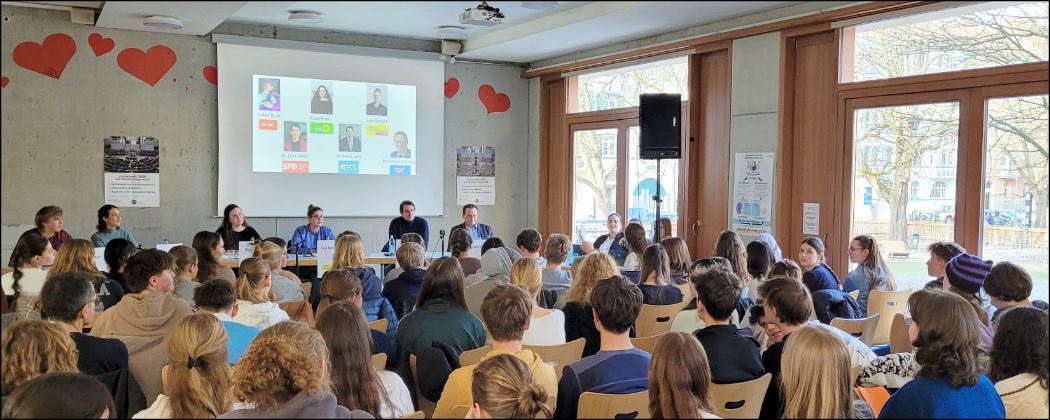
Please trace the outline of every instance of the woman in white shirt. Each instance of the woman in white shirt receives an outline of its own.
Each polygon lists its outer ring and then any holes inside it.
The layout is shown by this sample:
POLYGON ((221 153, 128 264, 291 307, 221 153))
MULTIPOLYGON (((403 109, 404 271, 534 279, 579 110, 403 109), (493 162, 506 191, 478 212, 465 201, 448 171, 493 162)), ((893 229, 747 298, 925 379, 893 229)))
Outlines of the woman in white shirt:
POLYGON ((530 323, 521 340, 522 345, 538 345, 542 346, 564 344, 566 340, 564 325, 565 321, 564 313, 559 310, 550 310, 542 308, 538 303, 537 298, 543 287, 541 266, 532 258, 522 258, 512 265, 510 277, 510 283, 521 287, 527 291, 532 300, 532 311, 530 323))
POLYGON ((245 260, 241 263, 235 289, 237 293, 238 309, 232 320, 238 323, 258 328, 262 330, 282 321, 291 319, 287 313, 279 307, 274 293, 271 289, 271 266, 260 258, 253 257, 245 260))
POLYGON ((624 237, 630 254, 627 255, 622 268, 623 271, 640 271, 640 260, 642 253, 648 248, 649 243, 645 229, 641 224, 629 223, 625 229, 624 237))
MULTIPOLYGON (((28 318, 32 302, 38 297, 46 278, 46 273, 42 267, 52 265, 57 253, 47 239, 40 235, 33 234, 22 237, 18 242, 13 252, 15 262, 12 272, 4 274, 0 280, 5 295, 13 296, 17 312, 28 318)), ((35 319, 39 319, 38 315, 35 319)))

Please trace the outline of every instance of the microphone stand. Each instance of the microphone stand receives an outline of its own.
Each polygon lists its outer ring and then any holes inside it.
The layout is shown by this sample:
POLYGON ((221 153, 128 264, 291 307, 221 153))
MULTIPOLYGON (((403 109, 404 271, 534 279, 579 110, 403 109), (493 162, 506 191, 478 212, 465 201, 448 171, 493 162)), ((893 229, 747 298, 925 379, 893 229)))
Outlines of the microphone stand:
POLYGON ((299 260, 300 246, 301 246, 299 242, 295 242, 295 247, 296 269, 296 276, 301 278, 300 275, 300 267, 299 260))
POLYGON ((440 253, 441 251, 441 257, 444 257, 445 249, 445 233, 444 229, 439 231, 441 243, 441 248, 440 253))

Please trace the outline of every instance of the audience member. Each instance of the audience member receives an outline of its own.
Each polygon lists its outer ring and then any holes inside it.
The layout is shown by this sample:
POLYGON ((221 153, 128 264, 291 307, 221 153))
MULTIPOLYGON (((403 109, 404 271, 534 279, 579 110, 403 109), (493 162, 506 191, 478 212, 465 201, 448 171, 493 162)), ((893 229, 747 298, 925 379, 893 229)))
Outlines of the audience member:
MULTIPOLYGON (((63 211, 60 207, 54 206, 45 206, 36 213, 34 220, 36 227, 22 233, 18 239, 20 241, 26 237, 34 235, 39 235, 46 239, 53 249, 57 252, 63 243, 72 238, 66 231, 62 230, 63 220, 62 222, 63 211)), ((16 268, 22 264, 16 264, 16 259, 18 256, 12 253, 9 263, 9 267, 16 268)))
POLYGON ((774 237, 768 233, 763 232, 755 236, 752 240, 752 242, 760 242, 766 245, 770 249, 773 254, 774 262, 778 262, 783 259, 782 252, 774 237))
POLYGON ((930 253, 930 257, 926 263, 928 271, 928 275, 936 278, 928 283, 923 288, 931 288, 939 290, 943 290, 943 280, 946 274, 945 270, 948 262, 956 256, 966 253, 966 250, 958 244, 951 242, 936 242, 929 245, 927 249, 930 253))
POLYGON ((39 311, 32 309, 46 280, 47 275, 43 267, 52 265, 57 253, 50 243, 41 235, 27 235, 19 239, 12 253, 13 271, 2 275, 0 279, 4 294, 12 297, 14 304, 14 311, 31 319, 39 319, 39 311))
POLYGON ((489 249, 501 247, 506 247, 504 243, 500 238, 496 237, 491 237, 483 242, 481 249, 481 254, 484 255, 489 249))
POLYGON ((990 352, 988 371, 988 378, 995 383, 995 388, 1002 400, 1007 418, 1050 418, 1050 409, 1048 396, 1048 370, 1050 359, 1047 312, 1030 306, 1015 306, 1003 309, 999 314, 996 332, 990 352))
POLYGON ((304 300, 308 299, 300 283, 280 275, 277 269, 280 265, 283 251, 281 247, 271 242, 262 241, 256 245, 252 256, 263 260, 269 267, 270 271, 271 289, 274 293, 278 304, 283 303, 304 300))
POLYGON ((649 243, 645 229, 641 224, 628 224, 624 229, 624 239, 629 253, 623 263, 622 270, 627 271, 639 271, 641 263, 641 256, 649 246, 649 243))
POLYGON ((576 418, 580 394, 587 392, 592 392, 608 394, 628 394, 648 390, 650 353, 634 348, 630 340, 629 332, 642 308, 642 294, 638 287, 622 276, 616 275, 598 281, 592 292, 591 301, 593 305, 592 315, 600 334, 600 350, 594 355, 585 357, 565 367, 558 385, 555 418, 576 418))
POLYGON ((196 278, 199 268, 196 251, 191 247, 180 245, 172 248, 168 253, 172 255, 175 264, 174 293, 176 297, 186 301, 192 307, 196 306, 193 299, 194 295, 194 291, 201 283, 197 282, 196 278))
POLYGON ((867 303, 870 290, 891 291, 896 291, 896 284, 893 276, 884 262, 878 243, 872 235, 860 235, 853 238, 849 246, 849 261, 859 266, 844 277, 842 291, 848 293, 854 291, 859 291, 857 302, 867 317, 867 303))
MULTIPOLYGON (((403 234, 413 232, 421 235, 425 249, 429 243, 429 227, 427 221, 420 217, 416 217, 416 207, 412 201, 406 200, 399 203, 399 210, 400 216, 391 220, 388 229, 388 234, 394 238, 401 238, 403 234)), ((383 249, 384 252, 389 251, 386 244, 383 249)))
POLYGON ((455 258, 443 257, 433 262, 427 270, 422 283, 414 310, 403 319, 395 335, 396 360, 400 362, 406 355, 417 347, 430 346, 435 341, 441 341, 460 352, 476 349, 485 344, 485 331, 481 321, 468 311, 462 272, 455 258))
POLYGON ((322 240, 335 240, 336 238, 330 228, 323 225, 324 221, 324 217, 323 210, 319 207, 309 204, 307 214, 309 224, 297 226, 289 243, 296 254, 305 254, 317 252, 317 241, 322 240))
POLYGON ((740 298, 742 288, 740 280, 731 272, 716 269, 697 271, 691 278, 698 296, 697 307, 698 316, 704 321, 705 327, 694 333, 698 341, 704 346, 706 357, 710 362, 710 379, 714 384, 729 384, 749 381, 760 377, 765 373, 759 351, 760 345, 754 338, 742 336, 735 325, 730 324, 730 318, 740 298))
MULTIPOLYGON (((124 269, 128 260, 136 252, 136 248, 133 242, 122 238, 116 238, 109 241, 106 246, 104 253, 104 259, 109 270, 105 273, 107 278, 117 283, 123 290, 124 294, 131 293, 131 290, 124 275, 124 269)), ((96 285, 96 292, 100 292, 100 288, 96 285)), ((120 300, 116 300, 111 304, 115 304, 120 300)), ((106 307, 107 310, 111 305, 106 307)))
POLYGON ((728 230, 721 232, 716 242, 713 256, 722 257, 728 260, 732 266, 732 270, 741 282, 743 287, 749 286, 751 278, 747 270, 747 257, 746 248, 740 237, 734 231, 728 230))
POLYGON ((516 245, 522 256, 534 259, 543 267, 547 264, 547 259, 539 255, 539 250, 543 243, 542 235, 535 228, 525 228, 520 232, 516 238, 516 245))
POLYGON ((840 290, 838 278, 826 263, 825 254, 825 246, 823 240, 819 237, 815 236, 811 236, 804 239, 800 245, 799 264, 804 271, 802 281, 806 286, 811 294, 821 290, 829 289, 840 290))
POLYGON ((97 231, 91 237, 91 241, 95 247, 106 247, 111 240, 119 238, 130 241, 134 247, 138 246, 132 234, 126 230, 120 228, 121 224, 121 220, 120 209, 116 206, 111 204, 107 204, 99 208, 97 216, 97 231))
POLYGON ((47 273, 47 278, 49 279, 59 274, 75 271, 84 271, 92 277, 92 284, 101 300, 101 306, 93 308, 96 312, 100 312, 111 307, 121 300, 125 293, 122 287, 116 282, 107 278, 105 274, 98 270, 95 261, 95 252, 91 242, 83 239, 71 239, 65 242, 62 249, 58 252, 50 269, 47 273))
POLYGON ((670 219, 666 217, 662 217, 654 224, 656 231, 654 241, 655 243, 659 243, 667 238, 674 237, 673 232, 672 223, 670 219))
MULTIPOLYGON (((326 271, 320 284, 321 300, 318 306, 317 317, 330 305, 343 301, 348 301, 363 308, 362 288, 360 280, 352 270, 339 269, 326 271)), ((369 329, 372 342, 372 354, 386 353, 388 357, 388 365, 392 367, 395 361, 394 345, 389 336, 384 332, 369 329)))
MULTIPOLYGON (((691 334, 707 325, 704 322, 699 316, 697 310, 697 291, 691 280, 689 284, 690 293, 693 297, 690 302, 682 311, 677 314, 672 322, 670 332, 683 332, 691 334)), ((721 257, 699 258, 691 264, 691 276, 695 276, 700 271, 714 269, 719 269, 731 272, 733 271, 731 263, 726 259, 721 257)), ((731 324, 736 324, 738 320, 735 310, 731 319, 731 324)))
POLYGON ((19 386, 41 375, 54 372, 77 373, 78 351, 74 342, 63 328, 56 324, 37 320, 22 320, 11 324, 0 336, 0 395, 8 396, 19 386))
POLYGON ((1046 312, 1050 306, 1046 301, 1037 300, 1029 301, 1033 288, 1033 280, 1027 271, 1015 264, 1007 261, 1002 261, 994 265, 985 277, 983 288, 989 298, 991 305, 997 309, 991 318, 994 325, 1003 309, 1015 306, 1033 306, 1046 312))
POLYGON ((747 286, 747 296, 753 303, 759 300, 758 288, 761 283, 771 276, 768 275, 775 262, 775 258, 769 246, 760 241, 751 241, 746 247, 746 269, 751 278, 747 286))
POLYGON ((760 418, 780 418, 784 410, 781 375, 782 359, 785 346, 791 334, 804 326, 813 310, 812 301, 809 291, 800 281, 786 277, 774 277, 762 283, 759 288, 759 293, 764 302, 765 314, 768 323, 772 323, 777 326, 783 336, 782 341, 769 346, 766 352, 762 354, 762 363, 766 372, 771 374, 772 378, 764 399, 761 410, 760 418))
POLYGON ((235 285, 237 297, 237 311, 231 314, 233 321, 248 326, 263 330, 280 322, 290 320, 289 315, 277 304, 275 294, 271 288, 271 272, 269 264, 259 258, 252 257, 243 261, 240 266, 240 274, 235 285))
POLYGON ((463 229, 454 229, 450 235, 449 248, 452 255, 459 260, 464 276, 468 276, 480 272, 481 266, 481 259, 470 256, 470 252, 473 246, 473 240, 470 233, 463 229))
POLYGON ((705 351, 705 347, 692 336, 686 333, 668 333, 658 340, 651 358, 651 365, 649 373, 649 411, 652 419, 717 419, 714 402, 711 394, 712 374, 710 368, 712 364, 705 351))
POLYGON ((367 267, 364 262, 364 250, 362 241, 359 237, 352 235, 347 235, 336 240, 332 269, 344 269, 351 270, 360 281, 362 286, 362 293, 363 309, 369 322, 387 318, 388 324, 386 333, 391 338, 397 329, 399 318, 389 300, 383 297, 382 292, 383 285, 371 267, 367 267))
POLYGON ((677 285, 685 285, 689 283, 690 259, 689 251, 686 242, 681 238, 670 236, 658 242, 666 251, 669 259, 670 273, 670 284, 677 285))
POLYGON ((197 253, 198 264, 197 281, 201 282, 215 278, 220 278, 228 281, 232 284, 236 283, 237 278, 230 267, 221 264, 220 261, 225 252, 223 241, 221 236, 215 232, 205 231, 201 231, 194 235, 192 242, 192 247, 197 253))
POLYGON ((472 404, 467 418, 481 419, 486 418, 503 418, 532 419, 542 414, 544 418, 549 418, 553 412, 546 403, 549 391, 537 383, 536 379, 523 360, 508 354, 500 354, 483 360, 473 371, 471 381, 471 392, 472 404))
MULTIPOLYGON (((541 358, 530 350, 522 350, 522 338, 525 331, 530 328, 532 304, 526 291, 515 285, 498 285, 487 294, 482 304, 482 316, 484 327, 492 338, 492 351, 488 352, 482 360, 503 354, 513 355, 525 362, 535 378, 536 383, 546 389, 547 395, 553 395, 557 390, 557 378, 553 367, 544 363, 541 358)), ((455 370, 449 376, 432 418, 448 418, 452 409, 455 405, 471 405, 472 374, 477 365, 468 365, 455 370)), ((533 266, 539 268, 532 259, 533 266)))
POLYGON ((508 283, 512 264, 521 258, 517 251, 504 247, 489 249, 482 257, 482 271, 483 279, 467 286, 465 296, 471 313, 480 318, 480 307, 485 295, 497 285, 508 283))
MULTIPOLYGON (((565 317, 565 336, 566 342, 571 342, 584 337, 586 341, 582 357, 592 356, 597 353, 601 347, 600 334, 597 327, 593 313, 592 300, 592 290, 600 279, 620 275, 614 259, 607 253, 601 252, 588 255, 584 264, 581 268, 566 296, 566 303, 562 309, 565 317)), ((633 332, 633 322, 629 329, 633 332)))
POLYGON ((227 251, 232 250, 238 250, 240 241, 251 241, 256 242, 262 239, 258 232, 246 222, 243 212, 236 204, 228 204, 224 210, 223 220, 216 232, 223 238, 224 246, 227 251))
POLYGON ((563 312, 556 309, 548 310, 539 305, 538 298, 543 289, 542 275, 539 264, 530 258, 523 258, 514 263, 511 270, 510 284, 519 286, 528 293, 531 303, 530 328, 526 329, 521 339, 522 345, 540 346, 565 344, 565 332, 564 327, 565 317, 563 312))
POLYGON ((792 340, 784 347, 781 381, 785 404, 782 418, 787 419, 871 419, 875 418, 870 406, 857 397, 852 384, 850 360, 847 349, 840 339, 829 329, 814 325, 804 326, 793 333, 792 340))
POLYGON ((284 239, 276 237, 270 237, 263 240, 263 241, 277 244, 281 251, 278 265, 274 270, 278 274, 291 280, 296 283, 303 283, 299 277, 296 274, 284 269, 287 265, 289 257, 287 246, 287 243, 284 239))
POLYGON ((760 353, 765 353, 768 347, 783 340, 783 336, 776 324, 769 323, 765 315, 764 307, 761 302, 749 307, 749 321, 752 329, 753 337, 761 344, 760 353))
POLYGON ((98 375, 123 369, 129 368, 129 353, 126 345, 118 339, 93 337, 83 333, 84 326, 90 324, 95 316, 95 309, 98 298, 94 291, 92 284, 93 276, 84 271, 71 271, 52 276, 45 284, 41 292, 40 299, 43 313, 47 314, 48 319, 68 332, 78 351, 77 368, 82 373, 90 375, 98 375))
POLYGON ((546 263, 542 271, 542 286, 543 290, 551 290, 558 293, 559 298, 564 295, 572 284, 572 277, 570 272, 561 268, 566 261, 573 250, 571 240, 568 236, 560 234, 552 234, 547 238, 545 249, 546 263))
POLYGON ((767 277, 767 278, 786 277, 794 279, 802 283, 803 271, 795 261, 788 259, 782 259, 773 264, 767 277))
POLYGON ((426 269, 425 250, 422 244, 410 243, 404 243, 396 252, 396 260, 404 271, 396 278, 385 284, 383 288, 383 297, 389 300, 398 318, 401 319, 413 310, 426 269))
POLYGON ((94 377, 79 373, 55 372, 36 377, 14 390, 10 396, 4 396, 6 402, 3 406, 2 419, 42 419, 47 418, 70 419, 108 419, 116 416, 116 407, 110 391, 94 377), (75 394, 78 398, 69 398, 75 394))
POLYGON ((645 249, 641 257, 641 268, 639 277, 640 281, 638 285, 643 295, 643 304, 650 305, 667 305, 681 303, 683 299, 681 290, 674 286, 669 284, 671 275, 668 255, 660 244, 654 244, 645 249))
POLYGON ((220 279, 213 279, 204 282, 193 291, 197 313, 209 313, 221 321, 227 336, 227 355, 229 364, 236 364, 246 352, 250 343, 261 332, 258 328, 235 322, 233 318, 239 311, 239 306, 234 288, 227 281, 220 279))
POLYGON ((964 298, 972 306, 979 321, 979 341, 981 349, 987 351, 991 345, 995 330, 987 311, 982 308, 983 302, 981 295, 981 289, 989 272, 993 266, 993 262, 989 260, 982 260, 976 256, 969 254, 962 254, 949 261, 945 268, 946 275, 943 279, 944 291, 952 292, 964 298))

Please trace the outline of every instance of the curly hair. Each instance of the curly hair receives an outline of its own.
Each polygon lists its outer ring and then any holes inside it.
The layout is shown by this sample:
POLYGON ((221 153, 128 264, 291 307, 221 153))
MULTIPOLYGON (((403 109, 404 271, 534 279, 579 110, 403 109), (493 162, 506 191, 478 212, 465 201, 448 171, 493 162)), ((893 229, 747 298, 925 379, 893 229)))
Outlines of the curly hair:
POLYGON ((924 289, 915 292, 908 298, 908 306, 914 322, 919 326, 919 332, 913 344, 915 348, 915 360, 921 367, 917 376, 935 379, 945 379, 954 386, 972 387, 977 384, 986 362, 985 353, 979 346, 979 318, 968 301, 956 294, 939 290, 924 289))
POLYGON ((182 319, 172 332, 169 344, 170 368, 167 384, 172 418, 214 418, 231 410, 231 402, 228 395, 230 366, 228 362, 227 347, 228 336, 222 322, 212 314, 198 313, 182 319))
POLYGON ((51 322, 32 320, 21 320, 10 325, 0 336, 0 395, 8 396, 18 386, 46 373, 59 372, 76 373, 79 353, 74 342, 63 328, 51 322))
POLYGON ((603 252, 596 252, 588 255, 585 263, 580 269, 579 275, 575 277, 571 286, 566 295, 566 302, 575 302, 585 305, 590 305, 590 294, 598 280, 620 275, 620 272, 615 260, 608 254, 603 252))
POLYGON ((1005 308, 999 316, 996 326, 996 332, 991 346, 987 376, 995 383, 1023 373, 1030 373, 1038 377, 1041 385, 1044 389, 1050 389, 1050 348, 1050 337, 1048 337, 1048 324, 1050 320, 1047 313, 1034 307, 1025 305, 1005 308))
POLYGON ((246 353, 230 371, 231 392, 234 400, 252 404, 259 410, 271 411, 303 392, 310 394, 331 392, 331 385, 327 370, 321 367, 329 365, 328 349, 320 333, 305 323, 297 321, 284 321, 262 331, 251 343, 246 353))

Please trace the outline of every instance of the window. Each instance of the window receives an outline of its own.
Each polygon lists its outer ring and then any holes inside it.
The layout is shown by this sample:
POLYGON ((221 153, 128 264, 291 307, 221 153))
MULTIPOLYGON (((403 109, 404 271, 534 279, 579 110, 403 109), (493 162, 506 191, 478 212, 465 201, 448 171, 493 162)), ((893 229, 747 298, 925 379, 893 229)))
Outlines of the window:
POLYGON ((576 80, 577 84, 576 112, 586 112, 638 106, 640 93, 680 93, 683 101, 687 100, 688 86, 688 67, 687 56, 680 57, 578 76, 576 80))
POLYGON ((1004 199, 1010 198, 1014 198, 1010 196, 1011 190, 1011 186, 1010 182, 1005 182, 1003 185, 1003 194, 1002 194, 1004 199))
POLYGON ((630 126, 628 130, 628 177, 627 181, 628 193, 628 206, 626 219, 639 218, 649 235, 653 234, 653 224, 656 220, 655 213, 655 201, 651 198, 656 194, 658 189, 661 196, 661 218, 667 218, 671 220, 672 229, 671 235, 677 234, 678 184, 679 177, 678 166, 679 160, 666 159, 660 161, 659 183, 657 181, 655 160, 640 160, 639 155, 640 130, 638 126, 630 126))
POLYGON ((933 185, 931 193, 931 198, 941 198, 945 197, 947 187, 945 183, 941 181, 935 181, 933 185))
POLYGON ((919 186, 920 185, 918 181, 914 181, 911 183, 910 192, 910 196, 918 196, 919 186))
POLYGON ((577 157, 577 167, 575 173, 575 187, 573 213, 574 227, 574 242, 578 244, 580 239, 593 241, 604 232, 607 215, 616 211, 616 172, 617 168, 616 147, 617 129, 600 129, 598 130, 581 130, 574 133, 574 152, 577 157), (607 155, 603 143, 610 138, 614 146, 607 155))
POLYGON ((601 140, 601 156, 604 158, 616 158, 616 139, 606 139, 608 138, 601 140))

